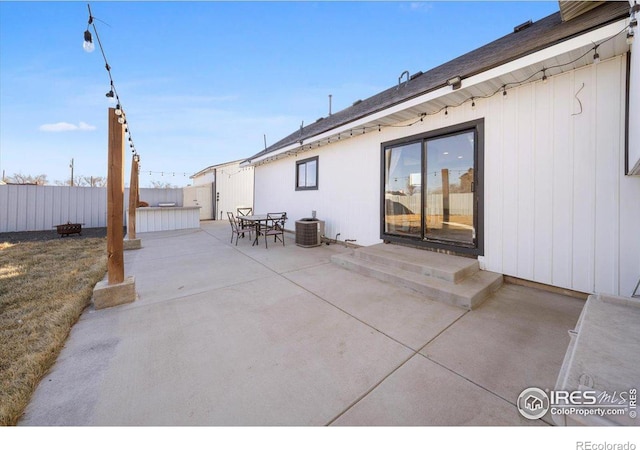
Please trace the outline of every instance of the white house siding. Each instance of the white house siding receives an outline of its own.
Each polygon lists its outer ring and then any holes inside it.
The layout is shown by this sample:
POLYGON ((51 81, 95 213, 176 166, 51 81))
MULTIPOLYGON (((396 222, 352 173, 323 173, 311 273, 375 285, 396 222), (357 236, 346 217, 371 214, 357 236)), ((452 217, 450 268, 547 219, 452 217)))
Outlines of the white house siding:
POLYGON ((505 99, 492 98, 486 115, 485 166, 485 255, 481 260, 486 269, 526 279, 580 291, 629 295, 640 275, 640 236, 631 230, 640 224, 640 179, 624 177, 625 55, 605 62, 553 77, 546 84, 539 82, 511 90, 505 99))
MULTIPOLYGON (((629 126, 629 165, 628 169, 632 172, 635 168, 635 174, 640 176, 640 127, 636 126, 629 126)), ((631 55, 630 60, 630 80, 631 86, 640 86, 640 45, 637 27, 636 32, 635 42, 631 47, 630 51, 631 55)), ((636 89, 630 97, 629 108, 629 116, 630 124, 636 124, 640 123, 640 89, 636 89)), ((637 0, 629 0, 631 4, 637 0)))
POLYGON ((339 240, 357 239, 357 244, 368 245, 379 242, 380 166, 380 137, 388 133, 375 131, 356 138, 348 139, 344 143, 332 144, 322 148, 319 152, 314 150, 301 153, 297 158, 291 157, 256 167, 255 210, 259 213, 286 211, 289 218, 285 228, 294 230, 296 219, 310 217, 315 209, 318 218, 325 221, 325 234, 333 239, 340 232, 339 240), (295 161, 311 157, 319 155, 318 168, 318 190, 295 191, 295 161))
POLYGON ((352 138, 256 167, 255 205, 258 212, 286 210, 291 220, 288 227, 293 229, 293 220, 310 216, 313 209, 326 223, 326 235, 333 238, 339 232, 341 240, 355 238, 360 246, 380 243, 380 143, 481 118, 485 118, 484 229, 485 255, 479 258, 483 268, 520 278, 584 292, 630 295, 640 275, 640 177, 624 177, 624 151, 626 54, 600 63, 552 77, 545 83, 539 81, 508 90, 508 95, 476 100, 476 108, 472 109, 469 103, 428 118, 410 127, 383 129, 352 138), (295 191, 295 161, 317 155, 319 159, 319 189, 315 191, 295 191))

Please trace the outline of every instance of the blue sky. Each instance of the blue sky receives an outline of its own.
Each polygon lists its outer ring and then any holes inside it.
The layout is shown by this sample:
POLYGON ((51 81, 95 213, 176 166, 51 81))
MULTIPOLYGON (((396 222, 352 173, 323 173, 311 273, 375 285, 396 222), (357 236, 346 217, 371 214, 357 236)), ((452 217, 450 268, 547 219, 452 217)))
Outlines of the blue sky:
MULTIPOLYGON (((269 145, 328 113, 328 97, 331 93, 333 113, 396 84, 402 71, 423 72, 513 31, 513 27, 530 19, 537 20, 558 11, 557 1, 507 2, 362 2, 91 2, 92 12, 142 165, 140 187, 147 187, 152 180, 183 186, 190 183, 188 176, 210 165, 249 157, 264 148, 264 134, 269 145)), ((75 175, 106 176, 108 102, 109 80, 99 49, 90 54, 83 51, 82 43, 88 17, 87 2, 0 2, 0 173, 46 174, 50 183, 70 177, 69 160, 74 159, 75 175)))

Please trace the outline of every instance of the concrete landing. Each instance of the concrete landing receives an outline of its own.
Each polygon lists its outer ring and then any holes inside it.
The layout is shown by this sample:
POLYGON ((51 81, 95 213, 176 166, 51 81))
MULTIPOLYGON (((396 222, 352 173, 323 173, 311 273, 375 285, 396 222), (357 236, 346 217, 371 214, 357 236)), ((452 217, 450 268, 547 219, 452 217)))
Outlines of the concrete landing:
POLYGON ((372 246, 356 249, 350 254, 341 254, 332 256, 332 262, 355 272, 419 292, 434 300, 471 310, 479 305, 502 285, 502 274, 480 270, 477 260, 395 245, 378 244, 372 246))

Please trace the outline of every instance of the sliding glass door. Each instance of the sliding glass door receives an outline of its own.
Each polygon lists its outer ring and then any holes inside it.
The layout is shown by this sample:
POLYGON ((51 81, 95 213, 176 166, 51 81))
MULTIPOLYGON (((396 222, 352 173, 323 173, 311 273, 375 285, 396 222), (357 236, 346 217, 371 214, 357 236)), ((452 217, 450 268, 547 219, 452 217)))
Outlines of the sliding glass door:
POLYGON ((422 161, 422 144, 417 142, 407 144, 389 148, 385 150, 385 216, 385 232, 404 236, 421 237, 422 233, 421 195, 422 189, 421 183, 422 161))
POLYGON ((479 240, 479 203, 481 187, 478 161, 482 158, 483 121, 477 121, 388 143, 382 145, 383 157, 383 171, 382 238, 386 240, 403 240, 414 244, 440 248, 465 249, 467 253, 479 254, 481 247, 479 240))

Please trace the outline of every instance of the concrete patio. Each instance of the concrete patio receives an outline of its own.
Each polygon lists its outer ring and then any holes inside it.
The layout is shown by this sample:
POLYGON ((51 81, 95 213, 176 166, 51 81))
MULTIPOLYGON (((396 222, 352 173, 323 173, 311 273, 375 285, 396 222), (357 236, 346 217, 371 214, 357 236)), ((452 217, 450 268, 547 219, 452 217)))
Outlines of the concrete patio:
POLYGON ((125 252, 126 274, 135 276, 138 299, 133 303, 102 310, 89 307, 78 321, 54 367, 39 385, 20 425, 437 425, 552 425, 550 416, 533 421, 520 417, 515 405, 518 395, 526 387, 553 388, 569 342, 568 330, 574 328, 584 301, 507 283, 473 312, 432 301, 410 290, 400 288, 345 270, 330 262, 331 254, 351 251, 339 245, 300 248, 288 234, 286 244, 252 247, 249 239, 241 239, 237 246, 230 244, 229 224, 221 222, 203 222, 201 229, 141 234, 143 249, 125 252))

